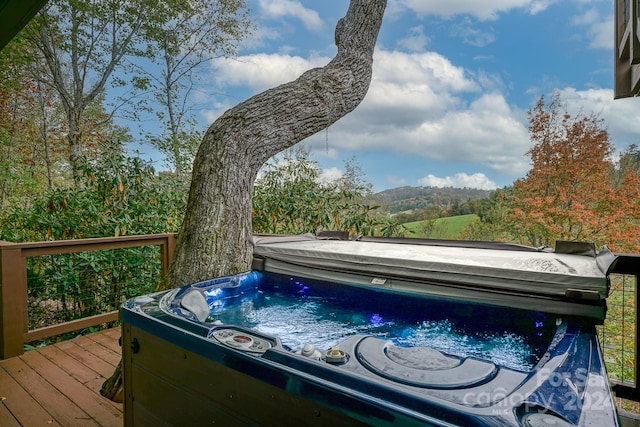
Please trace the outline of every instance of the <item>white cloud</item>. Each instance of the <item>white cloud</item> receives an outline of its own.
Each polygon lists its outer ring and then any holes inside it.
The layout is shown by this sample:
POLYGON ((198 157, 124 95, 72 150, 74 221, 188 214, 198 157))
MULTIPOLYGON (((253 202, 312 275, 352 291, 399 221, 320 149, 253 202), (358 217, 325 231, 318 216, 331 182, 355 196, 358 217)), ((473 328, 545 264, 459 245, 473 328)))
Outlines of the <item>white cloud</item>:
POLYGON ((423 26, 418 26, 409 28, 408 32, 409 34, 406 38, 402 39, 397 42, 398 46, 402 47, 410 51, 417 52, 422 52, 425 48, 429 42, 429 38, 424 34, 424 30, 423 26))
MULTIPOLYGON (((504 176, 523 176, 530 168, 529 159, 525 156, 531 145, 528 133, 528 124, 525 111, 510 105, 504 92, 504 85, 494 77, 468 71, 451 63, 447 58, 434 52, 417 53, 377 50, 374 56, 373 79, 368 93, 361 106, 329 128, 327 149, 327 132, 321 132, 306 141, 323 157, 340 158, 340 151, 347 150, 358 152, 380 151, 444 162, 459 162, 474 163, 504 176)), ((247 96, 295 79, 306 70, 326 64, 331 58, 313 56, 308 58, 281 54, 258 54, 243 56, 235 60, 221 59, 212 62, 214 76, 220 88, 243 87, 248 88, 247 96)), ((620 149, 637 142, 637 136, 640 132, 640 123, 637 119, 637 98, 614 100, 611 89, 590 89, 582 90, 566 87, 559 89, 562 99, 573 114, 599 114, 604 119, 613 143, 620 149)), ((217 97, 218 103, 201 112, 209 124, 225 110, 243 100, 217 97)), ((389 183, 396 183, 391 177, 389 183)))
POLYGON ((311 68, 323 66, 331 59, 324 57, 312 57, 308 59, 284 54, 264 54, 260 54, 241 56, 235 59, 225 58, 217 58, 211 61, 212 74, 220 87, 233 86, 245 86, 250 88, 256 93, 296 79, 303 73, 311 68))
POLYGON ((612 142, 619 149, 623 149, 633 143, 638 144, 638 134, 640 134, 640 120, 638 120, 638 98, 630 98, 614 100, 612 89, 591 89, 580 91, 569 87, 559 91, 562 100, 566 105, 569 112, 573 115, 584 115, 595 114, 603 119, 610 136, 612 142))
POLYGON ((352 150, 387 150, 405 155, 418 156, 441 161, 457 161, 478 162, 500 173, 521 175, 528 170, 528 163, 524 157, 529 145, 526 123, 522 123, 523 113, 510 107, 502 94, 495 92, 483 94, 481 85, 469 77, 462 68, 455 67, 445 58, 434 53, 416 54, 407 54, 379 51, 374 58, 374 79, 363 103, 352 113, 340 121, 333 130, 334 138, 345 148, 352 150))
POLYGON ((314 10, 304 7, 299 1, 285 0, 260 0, 259 2, 260 12, 263 17, 269 19, 281 19, 287 17, 293 17, 299 19, 307 29, 314 31, 320 31, 323 27, 323 22, 318 13, 314 10))
POLYGON ((613 15, 610 16, 601 21, 594 24, 590 29, 589 34, 591 37, 590 47, 594 48, 605 49, 611 49, 614 45, 614 38, 613 34, 611 30, 614 26, 613 19, 613 15))
POLYGON ((580 28, 582 35, 588 37, 589 41, 589 47, 599 49, 612 49, 614 44, 614 35, 612 30, 614 27, 614 20, 612 14, 603 15, 597 8, 593 7, 575 16, 572 20, 573 25, 580 28))
POLYGON ((486 190, 494 190, 499 186, 482 173, 476 173, 469 175, 465 173, 458 173, 453 176, 449 176, 442 178, 430 174, 418 180, 418 184, 422 186, 426 186, 442 188, 448 187, 461 188, 472 188, 486 190))
POLYGON ((431 52, 408 54, 395 51, 377 50, 374 55, 374 80, 381 82, 387 82, 399 87, 410 88, 420 87, 425 88, 429 86, 433 87, 438 91, 449 91, 458 92, 479 90, 477 84, 466 76, 464 68, 454 66, 447 58, 437 53, 431 52))
POLYGON ((531 14, 536 14, 546 9, 557 0, 488 0, 480 1, 458 0, 399 0, 400 3, 420 16, 429 15, 436 15, 445 18, 450 18, 456 15, 470 15, 482 21, 498 19, 499 14, 508 12, 514 9, 522 9, 526 10, 531 14))
POLYGON ((590 25, 594 23, 599 21, 599 14, 596 8, 591 8, 585 11, 581 14, 573 17, 571 22, 575 25, 590 25))
POLYGON ((532 1, 530 2, 530 6, 528 7, 529 11, 530 14, 534 15, 541 12, 545 11, 548 8, 553 4, 557 2, 557 0, 535 0, 537 1, 532 1))
POLYGON ((331 167, 333 168, 322 169, 319 175, 319 181, 322 183, 333 183, 337 181, 342 178, 344 174, 340 169, 336 167, 331 167))
POLYGON ((275 40, 279 40, 282 36, 280 32, 276 29, 268 27, 261 23, 258 23, 253 31, 249 37, 243 39, 240 44, 241 50, 254 49, 262 47, 266 44, 270 42, 275 40))
MULTIPOLYGON (((399 154, 441 161, 477 162, 500 173, 522 176, 528 169, 528 163, 524 157, 529 144, 526 126, 522 121, 523 113, 510 107, 489 76, 483 75, 481 79, 475 79, 462 68, 454 66, 447 58, 432 52, 410 54, 394 51, 377 50, 374 56, 373 80, 366 98, 356 110, 330 127, 329 144, 332 151, 347 149, 357 151, 384 150, 399 154), (482 93, 488 87, 494 87, 490 93, 482 93)), ((306 58, 279 54, 256 54, 232 60, 219 59, 213 62, 214 75, 220 86, 250 86, 253 91, 258 92, 295 79, 303 72, 311 68, 324 65, 330 58, 306 58)), ((314 147, 326 147, 326 133, 322 132, 307 140, 314 147)), ((215 117, 212 111, 208 117, 215 117)))
POLYGON ((199 115, 204 121, 207 125, 211 124, 227 110, 232 106, 228 106, 218 103, 216 105, 217 109, 204 109, 199 112, 199 115))
POLYGON ((479 47, 484 47, 494 42, 496 38, 492 30, 480 30, 476 28, 469 18, 464 18, 461 23, 454 24, 451 29, 451 34, 462 39, 466 43, 472 46, 479 47))
MULTIPOLYGON (((323 131, 307 140, 316 155, 339 160, 342 150, 357 152, 385 152, 440 162, 462 162, 489 169, 501 176, 522 176, 531 168, 526 153, 531 145, 525 111, 509 104, 506 98, 505 85, 498 77, 456 66, 447 58, 434 52, 410 53, 380 49, 375 52, 373 79, 366 98, 357 109, 330 127, 328 134, 323 131)), ((234 60, 220 59, 212 62, 214 77, 220 87, 244 87, 251 91, 247 96, 295 79, 310 68, 324 66, 331 58, 315 56, 307 58, 279 53, 247 55, 234 60)), ((569 87, 560 89, 562 99, 573 113, 600 114, 605 121, 613 142, 620 149, 637 142, 640 126, 637 116, 637 99, 614 101, 611 89, 578 90, 569 87)), ((485 188, 496 185, 485 176, 457 174, 446 178, 438 178, 441 182, 485 188)), ((210 123, 224 111, 242 100, 226 99, 203 113, 210 123)), ((390 185, 407 185, 403 178, 386 177, 390 185)), ((594 15, 585 17, 581 24, 599 21, 594 15)), ((327 176, 339 176, 339 169, 330 169, 325 172, 327 176)))

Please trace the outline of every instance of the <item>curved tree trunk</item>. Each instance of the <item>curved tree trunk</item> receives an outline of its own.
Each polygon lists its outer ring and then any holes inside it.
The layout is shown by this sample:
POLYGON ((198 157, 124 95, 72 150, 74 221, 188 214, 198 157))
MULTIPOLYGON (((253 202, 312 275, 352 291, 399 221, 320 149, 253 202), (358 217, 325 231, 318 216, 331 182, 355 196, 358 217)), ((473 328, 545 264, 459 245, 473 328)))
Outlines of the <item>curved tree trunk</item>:
MULTIPOLYGON (((191 187, 184 220, 179 234, 172 266, 162 288, 169 288, 250 270, 252 256, 251 229, 251 201, 254 181, 261 166, 272 156, 329 126, 353 110, 366 95, 371 79, 374 48, 386 5, 386 0, 351 0, 347 14, 337 23, 335 35, 338 51, 336 57, 324 67, 307 71, 296 80, 258 94, 228 111, 211 125, 204 137, 194 161, 191 187)), ((122 394, 122 364, 118 364, 115 374, 103 384, 101 394, 111 399, 122 394)))
POLYGON ((335 35, 338 51, 334 59, 324 67, 307 71, 296 80, 258 94, 228 111, 212 124, 205 135, 194 162, 192 181, 186 213, 178 239, 173 266, 166 281, 166 287, 172 287, 249 270, 252 256, 251 233, 251 199, 254 181, 261 166, 272 156, 329 126, 354 109, 366 95, 371 80, 373 52, 387 0, 352 0, 346 15, 337 24, 335 35))

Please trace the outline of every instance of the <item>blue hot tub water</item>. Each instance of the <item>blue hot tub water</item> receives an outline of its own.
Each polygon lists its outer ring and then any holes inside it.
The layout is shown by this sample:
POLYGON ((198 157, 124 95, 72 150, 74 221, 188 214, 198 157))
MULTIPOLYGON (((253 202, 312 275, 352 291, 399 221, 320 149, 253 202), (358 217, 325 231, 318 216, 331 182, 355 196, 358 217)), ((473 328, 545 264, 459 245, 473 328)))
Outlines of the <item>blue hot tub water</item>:
POLYGON ((310 343, 319 349, 326 350, 355 334, 370 335, 391 341, 398 346, 413 347, 429 347, 445 353, 461 357, 469 356, 490 360, 498 365, 520 371, 532 370, 548 346, 555 330, 555 319, 541 313, 472 304, 464 304, 430 298, 307 279, 298 279, 278 274, 251 272, 246 275, 236 276, 234 281, 200 284, 210 308, 209 322, 213 322, 239 326, 280 338, 285 347, 295 351, 310 343), (509 324, 509 331, 503 328, 509 324))

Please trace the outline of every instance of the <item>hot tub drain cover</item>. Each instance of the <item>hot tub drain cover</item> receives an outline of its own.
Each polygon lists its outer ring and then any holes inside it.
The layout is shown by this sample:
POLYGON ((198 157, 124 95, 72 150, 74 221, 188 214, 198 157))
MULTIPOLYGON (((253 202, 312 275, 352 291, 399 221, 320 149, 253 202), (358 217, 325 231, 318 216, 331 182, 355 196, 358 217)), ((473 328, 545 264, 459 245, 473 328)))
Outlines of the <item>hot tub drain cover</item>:
POLYGON ((492 362, 471 358, 460 358, 446 355, 434 349, 426 347, 398 347, 391 342, 372 337, 366 337, 357 344, 356 356, 360 363, 373 373, 394 381, 417 387, 447 389, 466 387, 489 380, 497 373, 497 367, 492 362))

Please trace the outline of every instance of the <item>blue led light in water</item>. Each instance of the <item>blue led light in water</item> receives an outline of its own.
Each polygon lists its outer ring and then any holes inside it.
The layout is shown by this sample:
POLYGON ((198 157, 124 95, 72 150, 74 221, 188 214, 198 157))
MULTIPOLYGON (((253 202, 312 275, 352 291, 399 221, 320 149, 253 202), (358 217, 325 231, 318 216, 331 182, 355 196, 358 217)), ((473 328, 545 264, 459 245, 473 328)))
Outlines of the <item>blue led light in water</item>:
MULTIPOLYGON (((536 320, 535 323, 534 327, 538 329, 543 328, 544 326, 544 322, 541 320, 536 320)), ((539 331, 536 332, 536 336, 541 337, 543 336, 543 332, 539 330, 539 331)))
POLYGON ((383 317, 376 313, 374 313, 370 315, 369 320, 372 326, 376 327, 384 325, 384 322, 383 317))

